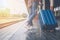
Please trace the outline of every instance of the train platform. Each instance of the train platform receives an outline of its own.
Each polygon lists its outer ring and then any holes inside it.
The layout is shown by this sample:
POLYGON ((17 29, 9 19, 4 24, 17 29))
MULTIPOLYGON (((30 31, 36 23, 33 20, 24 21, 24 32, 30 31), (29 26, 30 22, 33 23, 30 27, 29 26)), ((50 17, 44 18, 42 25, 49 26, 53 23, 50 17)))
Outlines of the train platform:
MULTIPOLYGON (((58 29, 57 27, 55 32, 45 32, 41 30, 37 32, 38 31, 34 31, 37 30, 40 28, 34 30, 33 32, 33 28, 29 31, 28 35, 27 40, 60 40, 60 20, 57 20, 58 24, 58 29), (32 31, 32 32, 31 33, 31 31, 32 31), (38 34, 38 35, 37 36, 37 34, 38 34)), ((38 25, 36 22, 35 26, 37 24, 38 25)), ((38 26, 37 25, 37 27, 38 27, 38 26)), ((39 25, 39 27, 40 27, 40 26, 39 25)))
POLYGON ((54 32, 43 32, 40 27, 39 23, 37 21, 33 21, 33 25, 34 23, 33 27, 27 26, 27 20, 22 21, 15 24, 8 26, 4 28, 0 29, 0 40, 60 40, 60 20, 57 20, 58 22, 59 27, 58 28, 56 29, 59 29, 54 32))

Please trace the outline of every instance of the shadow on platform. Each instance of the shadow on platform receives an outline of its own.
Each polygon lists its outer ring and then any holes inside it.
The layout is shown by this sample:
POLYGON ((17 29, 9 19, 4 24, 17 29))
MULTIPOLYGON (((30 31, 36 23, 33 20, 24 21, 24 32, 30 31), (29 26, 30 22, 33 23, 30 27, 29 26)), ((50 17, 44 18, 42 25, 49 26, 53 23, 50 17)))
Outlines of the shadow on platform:
MULTIPOLYGON (((53 32, 44 32, 42 31, 40 36, 37 37, 36 32, 35 32, 31 29, 28 33, 28 35, 26 39, 27 40, 60 40, 60 30, 53 32), (32 32, 31 33, 31 31, 32 31, 32 32)), ((36 29, 35 28, 35 30, 36 30, 36 29)))

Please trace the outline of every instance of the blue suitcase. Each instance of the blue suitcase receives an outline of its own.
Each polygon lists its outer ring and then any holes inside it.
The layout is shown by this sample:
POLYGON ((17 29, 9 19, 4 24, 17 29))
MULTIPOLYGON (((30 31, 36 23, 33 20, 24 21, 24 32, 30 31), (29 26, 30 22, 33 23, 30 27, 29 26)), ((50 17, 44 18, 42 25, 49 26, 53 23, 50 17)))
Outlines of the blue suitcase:
POLYGON ((58 25, 54 15, 52 11, 48 9, 44 10, 40 10, 39 15, 39 22, 41 25, 41 29, 44 30, 54 30, 57 26, 58 28, 58 25))

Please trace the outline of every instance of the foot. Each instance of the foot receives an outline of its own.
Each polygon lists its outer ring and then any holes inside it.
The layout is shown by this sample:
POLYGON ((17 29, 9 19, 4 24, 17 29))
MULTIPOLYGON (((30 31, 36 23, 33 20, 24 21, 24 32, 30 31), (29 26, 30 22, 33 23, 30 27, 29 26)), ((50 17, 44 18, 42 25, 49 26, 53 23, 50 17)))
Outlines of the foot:
POLYGON ((56 30, 50 30, 50 32, 54 32, 56 30))
POLYGON ((47 30, 42 30, 43 32, 47 32, 47 30))

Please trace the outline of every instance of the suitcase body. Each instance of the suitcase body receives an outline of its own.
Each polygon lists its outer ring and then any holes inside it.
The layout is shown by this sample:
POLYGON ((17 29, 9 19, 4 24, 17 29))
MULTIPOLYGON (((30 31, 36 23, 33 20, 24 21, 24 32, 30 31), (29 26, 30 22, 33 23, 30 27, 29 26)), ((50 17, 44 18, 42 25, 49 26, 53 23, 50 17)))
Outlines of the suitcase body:
POLYGON ((58 25, 54 15, 52 11, 48 9, 44 10, 40 10, 39 15, 39 22, 41 25, 41 29, 44 30, 54 30, 57 26, 58 28, 58 25))

